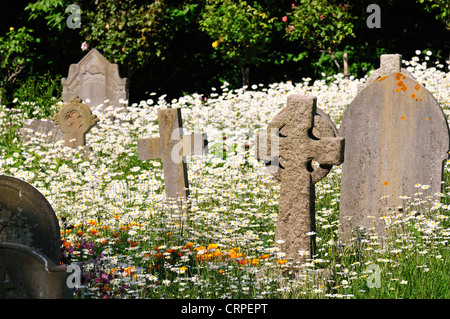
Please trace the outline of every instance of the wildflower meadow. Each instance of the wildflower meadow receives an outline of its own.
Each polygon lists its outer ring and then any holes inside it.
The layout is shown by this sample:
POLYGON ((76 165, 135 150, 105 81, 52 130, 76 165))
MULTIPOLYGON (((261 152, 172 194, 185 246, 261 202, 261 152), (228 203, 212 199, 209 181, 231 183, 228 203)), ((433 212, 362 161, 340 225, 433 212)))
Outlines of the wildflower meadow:
MULTIPOLYGON (((62 258, 65 265, 75 264, 81 267, 81 285, 73 290, 75 298, 229 299, 376 298, 450 298, 449 247, 450 231, 449 176, 450 162, 444 164, 443 193, 430 194, 427 185, 417 185, 416 196, 403 198, 405 204, 401 210, 387 207, 384 219, 388 235, 385 239, 369 231, 362 235, 357 235, 348 243, 342 243, 339 229, 340 167, 334 167, 328 175, 316 185, 316 221, 317 251, 301 253, 303 262, 290 261, 274 241, 278 211, 279 185, 269 174, 263 164, 255 159, 253 141, 256 131, 265 129, 274 116, 285 106, 288 94, 315 95, 320 108, 339 126, 343 114, 357 92, 357 85, 367 79, 345 78, 342 73, 313 82, 308 77, 297 83, 287 82, 268 85, 253 85, 232 91, 225 82, 220 88, 212 88, 209 96, 194 94, 167 101, 165 96, 150 95, 149 99, 128 106, 126 112, 115 114, 115 122, 107 114, 95 113, 101 121, 87 134, 86 143, 93 149, 88 161, 80 149, 63 148, 63 140, 51 145, 37 137, 25 142, 18 137, 18 129, 27 117, 48 118, 58 111, 63 103, 54 99, 51 108, 18 100, 12 108, 0 107, 0 173, 25 180, 39 190, 51 204, 60 222, 62 258), (138 161, 137 139, 159 136, 157 110, 176 107, 182 110, 184 133, 208 133, 209 151, 207 155, 187 157, 190 191, 189 202, 180 209, 166 206, 161 160, 138 161)), ((450 113, 450 62, 430 62, 430 53, 417 51, 417 56, 402 65, 436 97, 448 119, 450 113)))

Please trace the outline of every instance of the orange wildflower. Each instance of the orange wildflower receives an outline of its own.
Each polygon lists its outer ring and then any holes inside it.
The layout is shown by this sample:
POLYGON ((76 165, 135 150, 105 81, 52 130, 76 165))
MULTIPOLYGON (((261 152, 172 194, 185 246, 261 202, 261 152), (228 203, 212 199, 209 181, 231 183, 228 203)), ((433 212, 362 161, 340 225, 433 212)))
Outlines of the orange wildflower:
POLYGON ((278 264, 282 265, 286 263, 288 261, 285 259, 280 259, 276 261, 278 264))

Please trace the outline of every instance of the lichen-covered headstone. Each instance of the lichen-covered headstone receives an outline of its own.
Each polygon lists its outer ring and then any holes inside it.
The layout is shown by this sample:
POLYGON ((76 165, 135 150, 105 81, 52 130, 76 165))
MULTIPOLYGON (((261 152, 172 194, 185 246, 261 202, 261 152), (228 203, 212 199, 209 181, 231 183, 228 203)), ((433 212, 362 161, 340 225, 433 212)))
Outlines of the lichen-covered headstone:
POLYGON ((42 194, 29 184, 16 178, 0 175, 0 298, 64 298, 71 297, 67 290, 66 281, 67 276, 66 267, 60 267, 61 254, 60 247, 60 228, 55 214, 51 206, 42 194))
POLYGON ((299 260, 299 251, 312 253, 315 248, 315 238, 313 234, 315 230, 315 191, 314 184, 326 175, 333 165, 338 165, 343 162, 344 138, 335 137, 336 132, 332 123, 323 112, 317 112, 315 97, 296 95, 289 95, 287 101, 287 105, 272 121, 268 126, 266 132, 259 132, 256 141, 256 158, 265 161, 269 166, 275 166, 276 171, 270 170, 281 183, 280 189, 279 210, 275 235, 276 241, 282 241, 281 250, 286 253, 286 256, 295 260, 299 260), (317 162, 320 166, 315 170, 313 166, 313 161, 317 162))
POLYGON ((187 200, 189 187, 187 170, 185 156, 200 155, 207 153, 207 139, 206 134, 183 135, 181 112, 181 108, 171 108, 169 109, 158 110, 159 137, 142 139, 138 140, 138 160, 161 159, 163 168, 165 191, 167 201, 174 200, 178 203, 187 200))
POLYGON ((399 55, 381 56, 381 67, 358 94, 348 107, 345 113, 339 129, 339 136, 345 137, 345 161, 342 167, 340 216, 340 223, 345 239, 349 239, 355 229, 364 229, 368 232, 375 232, 381 236, 385 235, 385 229, 382 217, 387 215, 387 207, 394 208, 405 205, 401 196, 411 196, 417 192, 416 184, 429 185, 433 194, 442 190, 443 161, 448 158, 449 144, 449 130, 446 118, 439 104, 428 90, 400 68, 399 55))
POLYGON ((123 109, 125 105, 122 100, 128 100, 128 86, 127 79, 119 77, 119 72, 118 65, 109 62, 99 51, 94 48, 76 64, 72 64, 69 69, 68 77, 61 80, 63 88, 62 97, 63 102, 67 103, 73 98, 78 97, 92 109, 96 109, 99 105, 103 105, 100 109, 104 109, 111 105, 116 109, 123 109))

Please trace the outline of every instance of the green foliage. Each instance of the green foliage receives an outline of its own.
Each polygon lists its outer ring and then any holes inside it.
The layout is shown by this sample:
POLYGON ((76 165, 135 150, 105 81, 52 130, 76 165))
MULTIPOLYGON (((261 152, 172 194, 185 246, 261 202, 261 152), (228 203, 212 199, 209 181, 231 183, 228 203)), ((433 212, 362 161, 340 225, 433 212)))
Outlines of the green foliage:
POLYGON ((93 2, 89 1, 82 1, 80 5, 83 11, 84 20, 82 20, 81 33, 86 39, 91 47, 95 47, 101 51, 111 62, 126 65, 128 75, 134 70, 140 66, 144 65, 153 57, 158 57, 163 58, 163 54, 167 47, 167 42, 171 35, 167 22, 168 18, 167 13, 168 8, 164 1, 155 1, 149 4, 143 4, 136 0, 124 2, 119 0, 107 1, 97 0, 93 2))
POLYGON ((31 46, 33 42, 39 41, 39 39, 35 39, 32 34, 33 30, 23 27, 17 30, 11 27, 9 32, 7 32, 5 37, 0 37, 0 89, 5 88, 16 81, 18 75, 33 59, 31 52, 31 46))
POLYGON ((249 65, 257 65, 263 59, 267 44, 270 42, 271 38, 272 25, 276 18, 270 18, 268 14, 264 12, 261 6, 255 2, 253 6, 244 1, 238 1, 228 0, 224 1, 212 0, 207 2, 200 21, 200 29, 205 32, 213 39, 212 46, 221 52, 225 58, 237 63, 243 73, 249 65))
POLYGON ((13 93, 14 101, 17 103, 16 108, 20 109, 22 114, 26 115, 27 118, 49 118, 54 115, 56 108, 56 104, 59 100, 62 89, 61 82, 61 76, 54 77, 48 72, 40 76, 30 76, 23 80, 18 80, 18 87, 13 93))
POLYGON ((435 12, 436 16, 436 20, 439 20, 446 24, 447 31, 448 30, 450 30, 450 2, 447 0, 416 0, 421 3, 425 3, 425 8, 427 12, 435 12))
POLYGON ((341 4, 337 5, 331 0, 313 0, 315 1, 300 0, 299 4, 294 6, 291 13, 282 20, 287 22, 286 33, 286 37, 291 41, 296 41, 300 40, 304 44, 310 49, 319 50, 324 50, 330 53, 335 52, 344 39, 350 36, 354 36, 353 29, 352 18, 348 10, 350 6, 341 4))
POLYGON ((73 2, 69 0, 41 0, 33 3, 29 3, 25 8, 26 11, 29 11, 29 20, 35 20, 42 16, 47 20, 47 24, 50 29, 55 29, 61 32, 66 26, 66 20, 65 11, 68 6, 73 2))
MULTIPOLYGON (((125 66, 126 77, 130 75, 134 70, 147 63, 153 57, 163 58, 164 52, 167 48, 167 43, 171 36, 170 24, 167 23, 170 17, 168 12, 169 8, 163 0, 147 3, 137 0, 124 1, 116 0, 108 1, 96 0, 92 1, 82 0, 77 3, 81 10, 81 24, 80 33, 88 43, 90 47, 94 47, 101 51, 109 61, 125 66)), ((66 22, 71 13, 66 11, 71 2, 67 0, 40 0, 30 4, 25 8, 30 12, 29 19, 36 19, 43 16, 47 21, 49 29, 55 29, 61 32, 69 30, 66 22)), ((174 14, 182 15, 187 12, 178 9, 174 14)))

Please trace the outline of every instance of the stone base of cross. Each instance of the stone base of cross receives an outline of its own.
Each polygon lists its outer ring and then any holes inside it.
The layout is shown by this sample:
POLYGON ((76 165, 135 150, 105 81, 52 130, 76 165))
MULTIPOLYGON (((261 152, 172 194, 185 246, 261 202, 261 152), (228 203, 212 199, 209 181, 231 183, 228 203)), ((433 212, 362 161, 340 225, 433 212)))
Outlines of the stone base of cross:
POLYGON ((207 138, 206 133, 189 135, 183 135, 181 112, 181 108, 172 108, 170 109, 157 110, 160 137, 142 139, 138 140, 138 160, 161 159, 163 168, 166 199, 169 204, 173 201, 179 206, 185 202, 189 194, 189 187, 186 160, 185 156, 200 155, 207 154, 207 138))
POLYGON ((279 212, 275 236, 276 242, 282 242, 280 249, 289 258, 300 261, 300 255, 314 253, 315 247, 315 190, 314 184, 326 175, 333 165, 338 165, 343 162, 344 146, 344 139, 336 136, 334 125, 321 111, 318 115, 315 97, 296 95, 290 95, 287 99, 287 105, 272 121, 268 126, 267 131, 258 133, 256 140, 256 159, 265 161, 269 165, 275 166, 277 177, 281 183, 280 189, 279 212), (319 169, 314 170, 313 161, 319 163, 319 169), (318 128, 318 132, 314 133, 314 128, 318 128))

